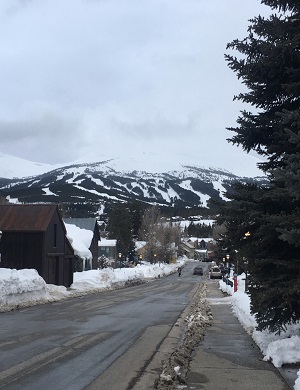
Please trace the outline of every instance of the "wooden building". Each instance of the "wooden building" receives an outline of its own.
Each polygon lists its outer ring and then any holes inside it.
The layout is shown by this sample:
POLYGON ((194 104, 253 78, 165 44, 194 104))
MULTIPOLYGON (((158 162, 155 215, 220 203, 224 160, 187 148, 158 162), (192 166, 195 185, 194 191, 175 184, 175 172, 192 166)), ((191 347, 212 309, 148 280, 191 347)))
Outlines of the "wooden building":
POLYGON ((0 229, 2 232, 0 247, 1 258, 0 267, 5 268, 25 269, 23 268, 36 269, 41 277, 49 284, 63 285, 69 287, 73 282, 73 265, 74 251, 66 236, 66 230, 57 206, 49 204, 21 204, 11 205, 0 205, 0 229))
POLYGON ((194 259, 195 253, 195 249, 194 244, 187 241, 180 243, 181 252, 185 255, 190 259, 194 259))

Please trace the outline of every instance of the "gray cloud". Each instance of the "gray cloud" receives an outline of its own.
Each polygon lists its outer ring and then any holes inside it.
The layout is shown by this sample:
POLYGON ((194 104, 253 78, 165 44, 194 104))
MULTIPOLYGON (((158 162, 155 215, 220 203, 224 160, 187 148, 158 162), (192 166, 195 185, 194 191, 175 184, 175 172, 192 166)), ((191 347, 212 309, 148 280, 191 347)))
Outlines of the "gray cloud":
POLYGON ((57 117, 56 114, 48 113, 40 117, 23 120, 7 121, 0 121, 1 146, 3 152, 16 156, 34 161, 56 163, 74 160, 74 150, 78 149, 82 146, 81 135, 81 129, 78 128, 77 122, 69 118, 57 117))
POLYGON ((240 108, 231 98, 243 88, 223 61, 226 44, 236 38, 243 38, 247 33, 248 19, 267 9, 254 0, 243 2, 236 0, 184 0, 42 0, 2 0, 0 6, 0 121, 1 151, 32 160, 46 163, 67 162, 101 153, 125 154, 134 148, 140 151, 165 151, 167 145, 170 150, 196 160, 204 154, 198 150, 205 145, 205 157, 203 162, 213 163, 216 155, 235 155, 235 150, 225 140, 231 135, 224 128, 234 125, 240 108))

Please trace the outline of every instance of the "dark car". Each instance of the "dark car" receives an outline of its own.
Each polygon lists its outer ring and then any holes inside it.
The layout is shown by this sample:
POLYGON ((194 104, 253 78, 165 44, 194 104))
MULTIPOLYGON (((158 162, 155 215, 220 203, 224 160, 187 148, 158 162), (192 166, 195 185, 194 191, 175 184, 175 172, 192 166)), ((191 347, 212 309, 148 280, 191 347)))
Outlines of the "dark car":
POLYGON ((195 275, 203 275, 203 268, 198 266, 194 268, 193 273, 195 275))

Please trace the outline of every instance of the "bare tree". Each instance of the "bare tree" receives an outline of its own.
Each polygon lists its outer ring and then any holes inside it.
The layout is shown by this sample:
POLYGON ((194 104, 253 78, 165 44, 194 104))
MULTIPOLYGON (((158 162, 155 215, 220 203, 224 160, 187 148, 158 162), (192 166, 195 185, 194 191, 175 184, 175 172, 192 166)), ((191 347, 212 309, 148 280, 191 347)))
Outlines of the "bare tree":
POLYGON ((141 226, 139 234, 142 240, 146 241, 147 243, 144 255, 146 260, 153 262, 155 261, 158 250, 158 245, 157 228, 159 224, 161 217, 159 209, 157 206, 152 206, 145 210, 144 214, 142 218, 141 226))
POLYGON ((159 255, 165 262, 169 263, 172 259, 174 255, 175 248, 179 245, 181 234, 181 230, 179 225, 173 225, 165 222, 159 224, 157 228, 158 228, 158 234, 160 246, 159 247, 159 255))
POLYGON ((145 253, 145 258, 152 262, 161 261, 170 262, 172 259, 172 254, 174 251, 174 247, 178 245, 180 240, 181 231, 179 226, 170 224, 163 219, 157 206, 153 206, 145 210, 142 220, 140 232, 140 237, 147 242, 145 253))
POLYGON ((9 202, 4 196, 0 194, 0 204, 2 205, 9 204, 9 202))

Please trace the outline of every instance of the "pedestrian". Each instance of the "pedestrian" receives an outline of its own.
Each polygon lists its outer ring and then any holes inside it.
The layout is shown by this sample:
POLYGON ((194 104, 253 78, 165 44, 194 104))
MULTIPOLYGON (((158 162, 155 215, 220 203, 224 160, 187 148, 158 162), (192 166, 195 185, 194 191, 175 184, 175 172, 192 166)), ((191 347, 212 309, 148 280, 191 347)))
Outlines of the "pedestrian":
POLYGON ((182 270, 181 267, 178 267, 178 275, 180 278, 182 270))

